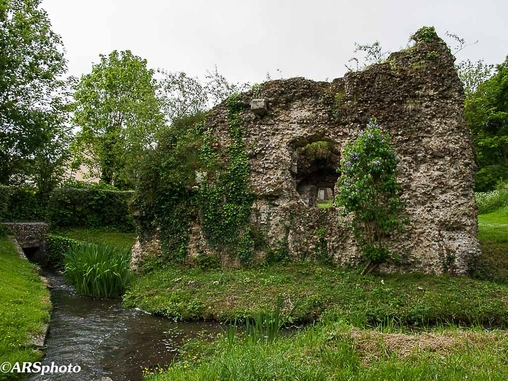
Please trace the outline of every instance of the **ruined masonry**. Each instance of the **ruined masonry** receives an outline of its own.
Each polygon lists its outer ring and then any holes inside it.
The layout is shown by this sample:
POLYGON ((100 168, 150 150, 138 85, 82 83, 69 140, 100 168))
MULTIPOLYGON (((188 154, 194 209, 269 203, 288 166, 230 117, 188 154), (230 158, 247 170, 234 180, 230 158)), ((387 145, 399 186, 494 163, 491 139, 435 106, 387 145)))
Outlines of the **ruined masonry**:
MULTIPOLYGON (((316 82, 302 78, 271 81, 241 95, 243 130, 251 170, 250 185, 256 197, 251 214, 251 225, 262 231, 271 247, 285 245, 291 258, 312 259, 323 249, 323 241, 316 232, 325 230, 325 249, 337 264, 358 263, 361 255, 336 208, 318 208, 317 204, 332 200, 336 192, 337 170, 346 143, 356 138, 371 118, 376 118, 381 129, 388 132, 399 159, 399 182, 403 188, 403 196, 411 224, 404 233, 391 237, 392 250, 401 256, 399 262, 382 265, 381 271, 419 271, 437 273, 466 273, 472 260, 480 254, 477 232, 477 209, 474 197, 475 173, 471 135, 465 124, 463 112, 463 89, 454 67, 454 58, 447 46, 437 35, 416 38, 415 46, 392 54, 384 63, 373 65, 360 72, 351 72, 331 82, 316 82), (328 147, 328 153, 316 155, 309 147, 319 145, 328 147)), ((226 102, 213 109, 207 119, 207 126, 212 129, 220 150, 226 150, 229 142, 226 102)), ((197 221, 190 230, 189 255, 208 251, 205 237, 197 221)))

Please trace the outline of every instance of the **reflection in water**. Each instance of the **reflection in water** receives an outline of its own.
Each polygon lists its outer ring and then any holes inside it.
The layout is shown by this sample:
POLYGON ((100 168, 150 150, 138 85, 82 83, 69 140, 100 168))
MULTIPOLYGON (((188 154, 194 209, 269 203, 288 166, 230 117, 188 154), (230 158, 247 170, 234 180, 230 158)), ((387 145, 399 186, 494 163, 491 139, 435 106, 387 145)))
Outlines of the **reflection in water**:
POLYGON ((65 285, 61 276, 47 273, 53 288, 51 294, 53 309, 49 332, 46 342, 45 356, 41 365, 49 365, 53 362, 57 365, 78 364, 82 369, 79 374, 61 374, 35 375, 27 379, 32 381, 53 380, 75 380, 100 381, 107 377, 115 381, 131 381, 142 380, 142 369, 146 367, 167 366, 178 352, 178 347, 184 337, 191 337, 195 333, 204 329, 211 333, 221 331, 217 323, 174 323, 162 317, 155 317, 138 310, 122 308, 120 300, 96 299, 77 295, 71 286, 65 285))

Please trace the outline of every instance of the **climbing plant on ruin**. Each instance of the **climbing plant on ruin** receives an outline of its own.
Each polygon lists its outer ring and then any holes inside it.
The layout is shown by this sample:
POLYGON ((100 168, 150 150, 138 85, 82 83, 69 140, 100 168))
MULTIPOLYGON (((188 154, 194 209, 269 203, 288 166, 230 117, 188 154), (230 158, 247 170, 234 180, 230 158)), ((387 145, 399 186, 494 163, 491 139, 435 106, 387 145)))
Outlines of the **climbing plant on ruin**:
POLYGON ((346 145, 344 156, 340 168, 341 175, 338 180, 339 193, 336 199, 337 204, 344 207, 342 214, 351 217, 351 228, 358 243, 364 258, 367 262, 362 273, 367 274, 374 270, 377 266, 391 258, 392 254, 388 248, 387 242, 393 232, 401 230, 408 221, 402 215, 404 204, 400 196, 401 188, 397 181, 397 158, 394 150, 389 143, 389 135, 381 131, 375 120, 371 120, 364 131, 360 132, 358 138, 346 145))
POLYGON ((226 151, 220 152, 214 148, 215 141, 210 131, 204 128, 205 114, 201 113, 176 120, 171 127, 160 133, 157 146, 143 163, 139 178, 134 206, 138 210, 137 217, 142 239, 156 234, 160 240, 164 260, 182 262, 186 260, 190 224, 192 220, 200 219, 203 231, 212 248, 237 256, 242 264, 247 265, 252 262, 252 233, 247 224, 253 200, 249 185, 250 169, 241 127, 243 122, 239 116, 241 107, 236 96, 228 98, 228 127, 230 141, 226 151))
MULTIPOLYGON (((211 176, 210 181, 202 184, 201 191, 200 208, 202 215, 204 231, 208 238, 211 245, 216 248, 234 247, 242 263, 248 265, 252 260, 252 254, 250 230, 246 228, 254 198, 249 186, 250 169, 241 127, 243 122, 239 115, 242 107, 238 101, 238 95, 233 95, 227 99, 228 111, 227 115, 230 143, 227 149, 227 157, 224 158, 225 168, 211 176)), ((211 150, 204 147, 203 152, 208 154, 208 162, 212 157, 211 150)))
POLYGON ((141 163, 135 198, 133 206, 137 210, 136 217, 141 240, 156 234, 161 242, 163 261, 183 262, 186 257, 189 232, 189 225, 192 215, 197 203, 196 180, 196 171, 203 166, 199 154, 203 136, 202 129, 205 116, 202 112, 192 116, 180 118, 173 123, 171 127, 165 129, 159 133, 157 147, 148 153, 146 157, 141 163))

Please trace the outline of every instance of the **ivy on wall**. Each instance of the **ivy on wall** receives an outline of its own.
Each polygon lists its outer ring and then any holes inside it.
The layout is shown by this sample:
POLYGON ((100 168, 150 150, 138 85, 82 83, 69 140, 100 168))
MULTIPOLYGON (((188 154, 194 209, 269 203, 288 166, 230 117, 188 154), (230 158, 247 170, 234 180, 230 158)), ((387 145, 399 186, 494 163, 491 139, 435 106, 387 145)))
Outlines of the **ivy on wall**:
POLYGON ((163 259, 169 261, 182 262, 186 259, 190 220, 196 213, 198 199, 196 189, 196 172, 203 166, 200 153, 203 142, 203 129, 205 118, 204 112, 176 120, 171 127, 160 132, 157 147, 143 160, 133 205, 135 210, 135 215, 141 240, 151 239, 155 236, 160 239, 163 259))
MULTIPOLYGON (((220 251, 224 251, 231 255, 237 255, 242 264, 247 265, 252 262, 253 252, 253 242, 251 230, 247 227, 254 196, 249 187, 250 169, 241 127, 243 122, 240 116, 242 107, 239 102, 238 95, 234 95, 227 99, 228 111, 227 117, 230 142, 227 152, 227 157, 221 158, 226 164, 223 170, 217 172, 211 176, 211 181, 203 184, 200 191, 200 205, 203 229, 212 247, 220 251)), ((213 167, 214 163, 209 162, 207 167, 213 167)), ((210 152, 209 148, 205 147, 203 152, 210 152)), ((217 157, 212 155, 211 159, 215 161, 217 157)), ((207 140, 206 144, 211 144, 211 140, 207 140)))
POLYGON ((228 111, 227 117, 230 142, 226 152, 218 152, 213 147, 214 139, 210 131, 205 128, 205 114, 199 114, 181 119, 160 135, 158 146, 145 161, 139 180, 136 198, 134 202, 141 239, 149 239, 155 236, 160 239, 164 261, 182 262, 186 259, 189 236, 192 221, 199 221, 210 247, 219 252, 238 257, 242 264, 248 265, 252 262, 253 252, 252 230, 248 228, 248 222, 254 197, 249 188, 250 169, 241 127, 243 122, 240 116, 242 108, 237 94, 227 99, 228 111))

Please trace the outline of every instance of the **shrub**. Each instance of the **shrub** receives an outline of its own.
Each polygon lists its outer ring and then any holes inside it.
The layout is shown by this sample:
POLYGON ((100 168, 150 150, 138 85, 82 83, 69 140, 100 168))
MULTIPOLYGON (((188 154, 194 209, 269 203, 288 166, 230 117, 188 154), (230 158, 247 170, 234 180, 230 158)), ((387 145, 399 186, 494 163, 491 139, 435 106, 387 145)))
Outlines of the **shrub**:
POLYGON ((498 188, 499 182, 508 181, 508 167, 498 164, 482 166, 476 173, 476 191, 481 192, 486 192, 491 191, 498 188))
POLYGON ((129 280, 130 274, 129 266, 130 258, 130 251, 117 251, 105 245, 86 244, 72 245, 65 256, 65 264, 64 277, 67 282, 74 285, 79 294, 102 297, 108 297, 122 294, 125 290, 129 280))
POLYGON ((133 219, 129 211, 129 204, 134 194, 132 191, 119 191, 105 190, 94 188, 87 189, 67 188, 57 188, 51 194, 48 207, 48 219, 53 227, 87 227, 91 228, 102 227, 111 227, 123 231, 133 231, 135 226, 133 219))
POLYGON ((480 214, 484 214, 492 212, 498 209, 508 205, 508 188, 500 186, 496 190, 488 192, 479 192, 475 193, 476 202, 478 206, 479 212, 480 214))
POLYGON ((0 221, 9 222, 38 221, 43 221, 45 216, 45 212, 43 203, 39 198, 35 188, 25 187, 12 187, 0 185, 0 221))
POLYGON ((345 151, 340 170, 341 174, 338 180, 339 192, 337 198, 337 204, 344 207, 342 215, 352 215, 351 227, 361 249, 363 256, 368 262, 362 273, 368 273, 392 256, 384 243, 391 233, 402 229, 408 220, 402 217, 403 203, 400 197, 401 188, 396 181, 396 166, 398 161, 394 150, 389 143, 389 135, 380 130, 375 120, 371 120, 365 130, 361 132, 356 140, 346 145, 345 151))
POLYGON ((46 238, 46 241, 48 253, 48 265, 56 269, 63 270, 64 268, 64 259, 66 254, 70 249, 73 246, 81 244, 81 242, 70 238, 56 235, 49 234, 46 238))

